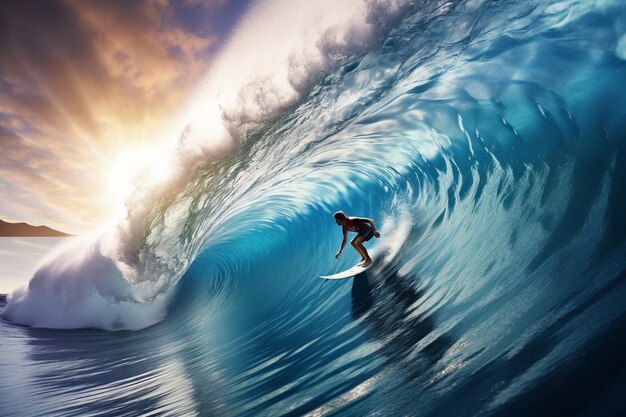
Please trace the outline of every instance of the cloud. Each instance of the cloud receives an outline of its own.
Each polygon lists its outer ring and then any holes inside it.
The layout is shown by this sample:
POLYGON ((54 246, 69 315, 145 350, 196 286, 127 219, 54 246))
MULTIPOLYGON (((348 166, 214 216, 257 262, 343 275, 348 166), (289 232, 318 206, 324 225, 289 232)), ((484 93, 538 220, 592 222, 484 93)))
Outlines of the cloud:
POLYGON ((103 195, 103 174, 122 149, 153 143, 207 70, 224 34, 211 31, 210 15, 230 6, 225 1, 204 3, 152 0, 139 2, 74 0, 41 2, 23 0, 16 2, 0 2, 0 166, 0 179, 3 201, 8 201, 8 192, 20 193, 10 198, 12 208, 5 202, 0 207, 0 216, 18 216, 16 209, 30 207, 27 216, 39 216, 42 223, 52 212, 57 220, 67 217, 74 219, 75 224, 50 224, 77 233, 87 225, 100 223, 111 208, 103 195), (200 17, 206 17, 206 24, 198 24, 200 17), (193 25, 185 17, 193 14, 193 25), (65 217, 58 213, 71 213, 65 217))

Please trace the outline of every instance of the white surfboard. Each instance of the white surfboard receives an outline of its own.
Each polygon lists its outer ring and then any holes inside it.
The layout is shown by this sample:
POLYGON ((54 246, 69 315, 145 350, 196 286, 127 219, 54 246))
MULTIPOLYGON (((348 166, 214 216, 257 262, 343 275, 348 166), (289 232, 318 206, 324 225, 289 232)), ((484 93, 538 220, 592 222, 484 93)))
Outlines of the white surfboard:
POLYGON ((349 269, 339 273, 331 275, 325 276, 320 276, 320 278, 327 279, 336 280, 348 278, 352 277, 360 273, 365 271, 373 265, 373 261, 369 266, 365 267, 360 266, 356 265, 349 269))

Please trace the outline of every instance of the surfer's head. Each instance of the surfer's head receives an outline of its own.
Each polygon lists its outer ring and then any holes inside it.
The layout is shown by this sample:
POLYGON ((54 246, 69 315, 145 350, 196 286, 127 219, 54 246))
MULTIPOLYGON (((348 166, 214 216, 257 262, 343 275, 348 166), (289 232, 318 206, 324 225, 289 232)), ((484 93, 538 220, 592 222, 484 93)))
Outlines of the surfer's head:
POLYGON ((346 214, 342 211, 337 211, 339 212, 334 213, 333 217, 338 225, 343 225, 343 224, 347 218, 346 214))

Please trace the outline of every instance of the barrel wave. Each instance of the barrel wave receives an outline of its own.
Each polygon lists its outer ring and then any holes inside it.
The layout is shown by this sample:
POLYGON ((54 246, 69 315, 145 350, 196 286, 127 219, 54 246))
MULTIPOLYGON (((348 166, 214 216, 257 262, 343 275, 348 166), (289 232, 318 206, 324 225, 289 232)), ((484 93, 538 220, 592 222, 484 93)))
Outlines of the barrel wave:
POLYGON ((26 351, 18 361, 0 360, 5 369, 25 368, 27 384, 11 377, 1 383, 0 409, 15 415, 101 415, 406 415, 614 415, 624 411, 626 331, 626 69, 626 8, 621 1, 369 1, 340 28, 334 22, 313 41, 314 56, 304 47, 288 56, 285 92, 269 77, 240 84, 232 104, 219 103, 221 129, 185 128, 172 155, 173 174, 165 184, 144 184, 138 179, 123 220, 94 236, 73 242, 45 260, 27 288, 14 292, 3 309, 2 335, 8 353, 26 351), (334 258, 342 236, 331 216, 337 209, 356 216, 374 217, 382 236, 367 243, 376 260, 374 267, 350 280, 327 282, 317 278, 349 268, 359 260, 356 252, 347 249, 339 261, 334 258), (215 132, 227 139, 217 141, 205 132, 215 132), (19 402, 25 394, 37 401, 19 402))

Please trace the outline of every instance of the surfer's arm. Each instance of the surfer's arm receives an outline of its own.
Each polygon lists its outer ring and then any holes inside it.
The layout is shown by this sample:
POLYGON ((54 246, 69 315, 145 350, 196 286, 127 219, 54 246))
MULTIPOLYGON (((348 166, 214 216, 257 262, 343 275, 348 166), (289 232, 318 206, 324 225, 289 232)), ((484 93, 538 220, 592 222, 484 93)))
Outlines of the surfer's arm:
POLYGON ((343 234, 343 238, 340 249, 336 254, 336 255, 337 260, 340 256, 347 242, 347 233, 344 229, 343 234))

